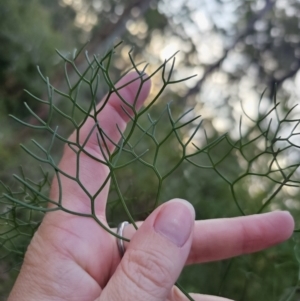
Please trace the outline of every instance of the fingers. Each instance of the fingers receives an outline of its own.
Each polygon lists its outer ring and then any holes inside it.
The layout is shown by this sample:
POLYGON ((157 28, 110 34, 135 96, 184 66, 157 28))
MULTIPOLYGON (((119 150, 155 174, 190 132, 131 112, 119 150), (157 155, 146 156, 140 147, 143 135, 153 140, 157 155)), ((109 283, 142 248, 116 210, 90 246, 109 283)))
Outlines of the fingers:
MULTIPOLYGON (((190 294, 190 295, 194 300, 195 301, 232 301, 232 300, 225 298, 214 296, 205 295, 199 294, 190 294)), ((185 299, 179 299, 182 301, 185 299)))
MULTIPOLYGON (((229 299, 220 297, 207 295, 190 293, 189 296, 192 297, 194 301, 230 301, 229 299)), ((167 301, 188 301, 188 299, 175 285, 172 289, 167 301)))
MULTIPOLYGON (((110 139, 105 139, 106 145, 101 145, 105 153, 107 147, 109 152, 113 151, 115 142, 116 144, 121 137, 120 131, 122 132, 126 129, 126 125, 130 118, 128 115, 133 116, 133 112, 132 108, 133 106, 137 112, 140 109, 144 101, 147 97, 149 93, 151 85, 150 81, 142 82, 141 80, 141 76, 135 72, 131 72, 124 77, 116 84, 117 91, 112 94, 108 100, 104 97, 97 107, 97 110, 101 110, 97 116, 97 120, 103 133, 103 137, 107 136, 110 139)), ((97 137, 98 131, 95 127, 93 133, 87 141, 86 140, 95 126, 95 119, 89 118, 81 129, 79 139, 81 145, 85 144, 85 148, 93 153, 94 152, 99 153, 99 141, 97 137)), ((75 133, 74 132, 70 139, 76 141, 75 133)), ((102 140, 100 136, 100 142, 102 140)))
POLYGON ((70 179, 60 174, 61 188, 56 178, 53 183, 51 193, 51 199, 58 199, 61 192, 64 207, 68 209, 83 213, 91 213, 91 204, 90 200, 95 196, 93 204, 94 208, 98 215, 105 215, 105 201, 107 196, 109 183, 108 175, 109 171, 108 167, 97 160, 107 161, 104 157, 108 152, 112 152, 114 148, 114 144, 117 143, 121 136, 120 132, 124 131, 128 121, 133 112, 129 105, 133 105, 137 111, 140 108, 150 92, 151 81, 142 82, 141 77, 135 71, 124 76, 115 86, 120 89, 116 92, 112 93, 109 99, 104 98, 97 107, 98 112, 96 121, 91 117, 87 119, 80 129, 72 134, 69 140, 80 144, 84 151, 66 145, 59 168, 64 172, 75 179, 70 179), (99 194, 99 187, 104 186, 99 194), (97 122, 100 127, 101 131, 97 127, 97 122), (123 111, 126 110, 127 114, 123 111))
MULTIPOLYGON (((205 295, 199 294, 190 294, 190 295, 194 300, 195 301, 232 301, 232 300, 225 298, 214 296, 205 295)), ((182 301, 185 299, 179 299, 182 301)))
POLYGON ((190 264, 194 263, 220 260, 244 254, 256 252, 270 247, 286 240, 292 235, 294 228, 294 221, 289 212, 279 211, 269 213, 235 218, 221 219, 216 219, 196 222, 192 246, 187 263, 190 264))
POLYGON ((146 220, 133 237, 127 250, 118 267, 100 296, 99 301, 117 301, 121 300, 126 301, 132 300, 165 301, 169 295, 171 290, 179 275, 185 263, 191 247, 195 214, 192 206, 185 201, 177 199, 164 204, 155 210, 146 220))
MULTIPOLYGON (((218 219, 196 221, 195 226, 191 250, 186 264, 200 263, 225 259, 240 255, 259 251, 284 241, 292 235, 294 228, 294 222, 292 216, 287 212, 276 211, 269 213, 242 217, 218 219)), ((124 236, 130 239, 134 236, 135 230, 131 224, 124 229, 124 236)), ((126 249, 129 245, 125 243, 126 249)))

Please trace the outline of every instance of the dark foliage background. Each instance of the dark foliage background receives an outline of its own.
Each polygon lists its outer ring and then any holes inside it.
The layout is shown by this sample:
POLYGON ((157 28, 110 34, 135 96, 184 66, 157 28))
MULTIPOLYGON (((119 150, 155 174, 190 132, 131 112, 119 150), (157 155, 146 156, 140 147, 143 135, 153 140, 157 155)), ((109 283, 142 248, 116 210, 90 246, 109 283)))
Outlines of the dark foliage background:
MULTIPOLYGON (((178 49, 175 78, 199 74, 188 82, 172 86, 165 92, 151 113, 156 119, 170 99, 173 114, 178 116, 195 106, 195 115, 202 115, 208 141, 212 141, 227 132, 232 142, 239 139, 239 128, 243 130, 245 139, 253 139, 259 132, 258 128, 244 116, 242 127, 238 127, 243 113, 240 105, 242 101, 245 112, 254 118, 258 116, 257 104, 265 88, 261 111, 266 112, 273 107, 275 94, 280 104, 280 113, 283 117, 300 100, 300 2, 295 0, 194 0, 182 1, 160 0, 155 1, 131 0, 122 1, 114 0, 29 0, 25 1, 11 0, 0 2, 0 180, 7 185, 17 187, 11 175, 18 172, 20 164, 29 175, 39 178, 38 169, 31 168, 33 163, 19 147, 20 142, 26 145, 33 136, 46 144, 50 137, 23 128, 7 116, 12 114, 32 124, 36 122, 22 104, 26 101, 42 119, 48 112, 24 92, 24 88, 42 99, 47 93, 37 71, 37 65, 56 87, 63 90, 66 86, 61 60, 55 52, 55 47, 65 54, 91 40, 86 49, 92 54, 102 54, 121 38, 124 42, 117 52, 111 75, 116 79, 129 65, 128 52, 133 45, 135 59, 148 61, 152 69, 178 49)), ((299 285, 298 238, 296 232, 294 237, 282 245, 260 253, 221 262, 205 264, 186 268, 180 280, 181 284, 189 291, 219 295, 236 300, 293 301, 299 300, 299 285)), ((242 215, 233 199, 227 182, 218 176, 215 169, 202 169, 184 164, 166 182, 159 199, 160 203, 174 197, 184 198, 192 202, 196 209, 198 219, 229 217, 242 215)), ((120 171, 119 178, 124 179, 122 188, 131 205, 137 218, 145 218, 144 212, 153 202, 156 179, 153 173, 143 171, 137 162, 128 169, 120 171)), ((246 214, 254 214, 275 187, 269 180, 246 177, 236 184, 236 196, 246 214)), ((25 234, 17 240, 20 253, 0 254, 0 300, 5 300, 15 278, 22 259, 22 255, 35 228, 17 226, 25 234)), ((296 187, 283 187, 263 212, 280 209, 289 210, 295 217, 297 229, 300 225, 299 180, 298 167, 293 175, 296 187)), ((231 151, 218 170, 229 179, 234 179, 242 173, 245 165, 238 151, 231 151)), ((172 137, 160 158, 162 165, 175 163, 179 158, 175 136, 172 137)), ((111 202, 108 211, 112 225, 116 224, 125 217, 117 203, 111 202)), ((216 162, 231 148, 225 141, 210 151, 216 162)), ((256 154, 263 148, 258 140, 248 146, 247 154, 256 154)), ((298 152, 286 152, 280 160, 300 160, 298 152)), ((204 146, 205 135, 202 129, 195 138, 198 146, 204 146)), ((159 79, 154 79, 152 94, 156 92, 161 83, 159 79)), ((71 132, 67 124, 56 120, 65 133, 71 132)), ((257 172, 267 160, 263 159, 253 164, 257 172)), ((198 158, 197 164, 209 164, 209 157, 198 158)), ((187 136, 195 128, 195 124, 181 133, 187 136)), ((104 84, 99 90, 99 98, 106 92, 104 84)), ((80 57, 78 62, 79 68, 83 68, 85 61, 80 57)), ((57 105, 65 106, 63 99, 56 99, 57 105)), ((299 138, 295 136, 292 143, 299 146, 299 138)), ((58 159, 62 148, 58 144, 56 155, 58 159)), ((163 134, 165 125, 161 122, 159 130, 163 134)), ((283 137, 291 128, 282 129, 283 137)), ((294 114, 296 120, 299 113, 295 107, 294 114)), ((113 186, 110 200, 114 200, 113 186)), ((0 206, 1 215, 5 208, 0 206)), ((29 217, 39 220, 40 216, 29 217)), ((276 132, 276 126, 269 131, 276 132)), ((28 213, 20 212, 23 217, 28 213)), ((0 223, 0 229, 6 226, 0 223)))

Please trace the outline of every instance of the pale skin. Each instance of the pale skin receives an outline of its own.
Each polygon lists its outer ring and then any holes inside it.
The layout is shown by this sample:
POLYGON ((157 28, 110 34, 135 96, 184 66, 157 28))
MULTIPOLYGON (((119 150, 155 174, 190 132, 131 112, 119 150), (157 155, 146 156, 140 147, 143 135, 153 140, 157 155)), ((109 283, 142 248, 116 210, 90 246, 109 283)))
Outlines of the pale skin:
MULTIPOLYGON (((130 243, 125 243, 126 251, 122 259, 117 248, 116 238, 99 226, 93 219, 68 214, 61 211, 52 212, 47 214, 29 246, 21 271, 10 295, 8 301, 58 300, 73 301, 117 301, 121 300, 174 301, 188 300, 174 285, 184 265, 219 260, 258 251, 282 242, 292 235, 294 227, 294 220, 288 212, 275 212, 244 217, 198 221, 194 221, 195 217, 194 210, 190 204, 184 200, 174 199, 158 207, 143 223, 139 223, 138 232, 130 225, 124 229, 124 236, 130 239, 130 243)), ((115 143, 121 138, 115 124, 124 131, 129 118, 121 108, 121 102, 117 95, 113 94, 104 110, 97 117, 101 126, 115 143)), ((80 158, 80 179, 90 194, 95 193, 108 174, 108 168, 81 153, 80 158)), ((82 189, 74 182, 62 176, 62 199, 64 207, 77 212, 90 213, 90 201, 82 189)), ((66 145, 59 167, 71 176, 76 174, 76 154, 66 145)), ((109 183, 96 198, 95 207, 97 217, 107 226, 105 212, 109 183)), ((139 86, 139 79, 118 91, 128 102, 132 102, 139 86)), ((104 158, 100 152, 96 134, 92 134, 84 148, 99 159, 104 158)), ((94 120, 88 120, 80 131, 79 140, 83 143, 94 124, 94 120)), ((196 301, 224 301, 229 299, 212 296, 190 294, 196 301)), ((146 82, 140 93, 137 106, 141 107, 150 90, 150 82, 146 82)), ((58 199, 58 183, 54 179, 50 195, 52 199, 58 199)), ((130 73, 119 81, 119 87, 137 77, 135 73, 130 73)), ((113 144, 107 141, 109 149, 113 150, 113 144)), ((74 133, 70 139, 76 139, 74 133)))

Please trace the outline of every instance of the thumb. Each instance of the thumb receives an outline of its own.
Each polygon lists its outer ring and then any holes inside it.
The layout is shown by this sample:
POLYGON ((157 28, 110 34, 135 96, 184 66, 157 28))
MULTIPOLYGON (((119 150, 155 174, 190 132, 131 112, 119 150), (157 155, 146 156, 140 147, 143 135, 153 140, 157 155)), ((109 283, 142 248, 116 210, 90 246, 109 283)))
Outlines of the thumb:
POLYGON ((162 205, 153 212, 142 225, 132 239, 118 267, 97 301, 117 301, 121 300, 125 301, 130 300, 165 301, 185 264, 187 258, 190 251, 192 240, 195 215, 194 208, 187 202, 179 199, 175 199, 162 205))

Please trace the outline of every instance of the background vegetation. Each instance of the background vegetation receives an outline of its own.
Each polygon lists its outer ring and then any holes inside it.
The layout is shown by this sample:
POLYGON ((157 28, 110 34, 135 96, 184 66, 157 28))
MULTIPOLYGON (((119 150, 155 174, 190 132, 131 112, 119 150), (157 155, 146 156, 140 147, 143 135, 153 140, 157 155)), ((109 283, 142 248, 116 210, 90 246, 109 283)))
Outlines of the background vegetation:
MULTIPOLYGON (((10 1, 0 3, 0 181, 17 190, 19 184, 14 182, 11 175, 18 172, 20 164, 28 176, 39 179, 38 167, 19 146, 20 142, 27 146, 32 137, 46 144, 50 137, 21 126, 7 116, 12 114, 31 124, 37 123, 22 103, 27 102, 42 119, 49 112, 22 90, 24 89, 43 99, 47 97, 47 88, 40 79, 36 65, 49 77, 52 84, 62 90, 66 89, 62 61, 55 52, 56 47, 63 55, 91 40, 87 48, 90 53, 102 54, 121 38, 125 41, 118 50, 111 69, 111 76, 115 79, 130 66, 127 53, 134 44, 133 59, 150 62, 150 72, 178 49, 174 77, 176 79, 197 73, 198 76, 184 83, 169 86, 150 113, 157 120, 166 104, 172 100, 171 109, 175 119, 191 108, 190 119, 201 114, 204 121, 193 141, 198 148, 205 150, 191 164, 183 163, 166 181, 158 200, 162 203, 173 197, 184 197, 195 206, 198 219, 229 217, 281 209, 289 210, 296 218, 296 229, 300 228, 298 127, 300 111, 296 106, 289 115, 290 109, 299 102, 300 97, 300 2, 291 0, 264 1, 230 0, 196 0, 180 1, 160 0, 156 1, 72 0, 48 1, 44 0, 10 1), (206 143, 213 143, 206 149, 206 143)), ((186 268, 179 282, 189 291, 219 295, 237 300, 299 300, 299 267, 298 238, 296 233, 289 242, 264 252, 215 263, 209 263, 186 268)), ((41 215, 27 216, 29 212, 18 212, 13 234, 16 239, 8 249, 6 240, 1 235, 0 262, 0 300, 5 300, 19 268, 26 245, 39 223, 41 215), (26 218, 36 223, 25 224, 26 218)), ((138 208, 134 213, 136 218, 145 218, 145 209, 154 202, 157 180, 153 172, 145 172, 140 163, 137 162, 118 174, 123 192, 132 210, 138 208)), ((172 135, 161 150, 160 167, 171 166, 180 160, 181 152, 176 135, 172 135)), ((116 224, 125 217, 112 188, 108 213, 112 224, 116 224)), ((194 121, 179 132, 186 143, 200 121, 194 121)), ((68 123, 58 118, 56 122, 66 135, 71 131, 68 123)), ((161 120, 156 127, 162 138, 169 129, 161 120)), ((161 77, 154 79, 152 94, 156 94, 161 84, 161 77)), ((85 60, 83 55, 77 59, 78 68, 84 68, 85 60)), ((64 98, 56 98, 56 105, 65 108, 64 98)), ((107 91, 104 84, 98 91, 98 99, 107 91)), ((3 219, 0 228, 5 233, 7 220, 3 219)), ((59 159, 61 148, 58 144, 54 156, 59 159)), ((152 143, 150 138, 141 144, 141 149, 152 143)), ((6 204, 0 206, 1 217, 6 211, 6 204)), ((7 191, 3 184, 0 192, 7 191)))

